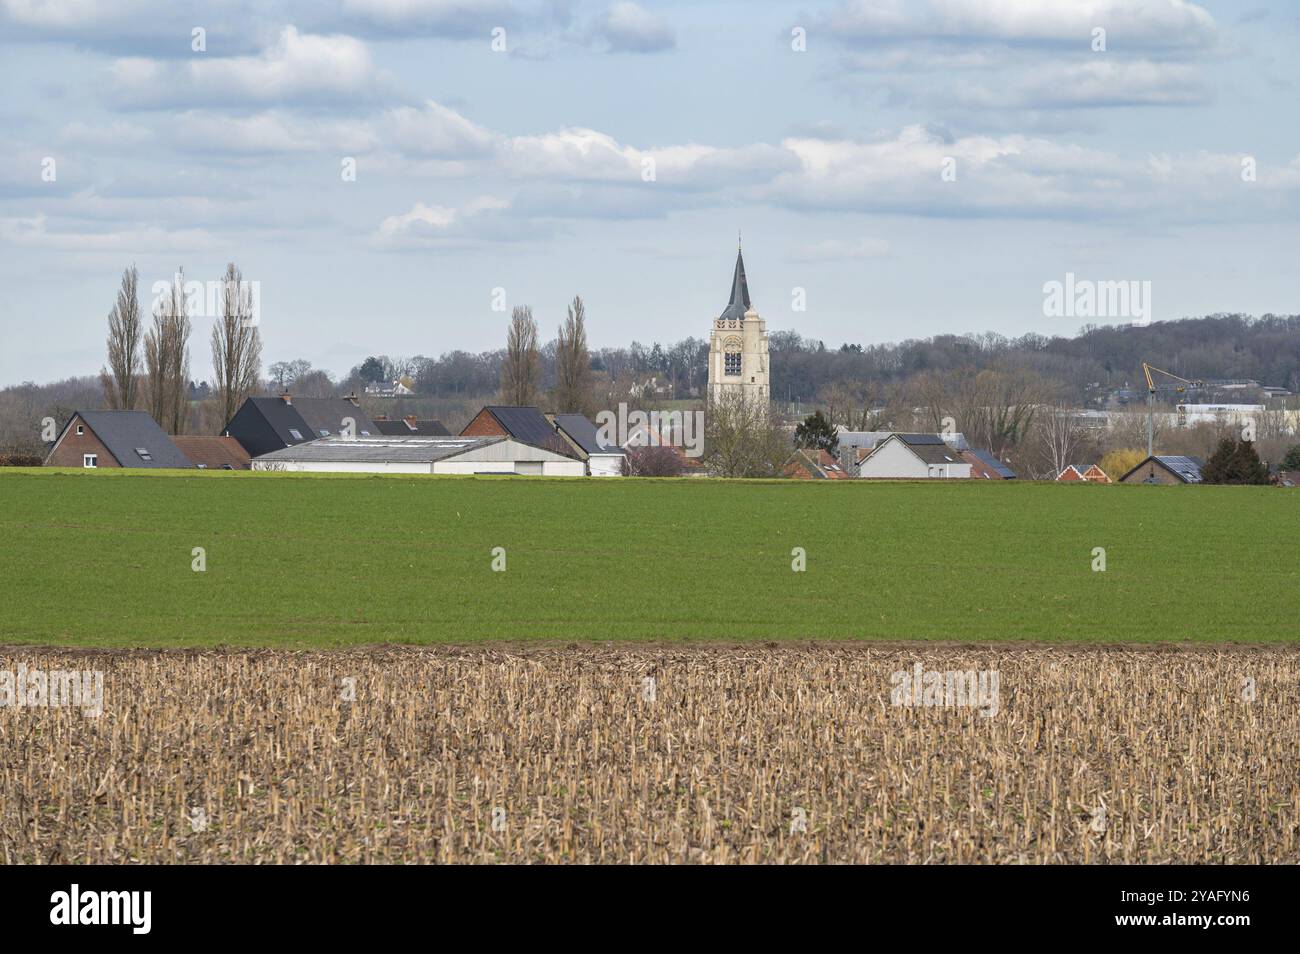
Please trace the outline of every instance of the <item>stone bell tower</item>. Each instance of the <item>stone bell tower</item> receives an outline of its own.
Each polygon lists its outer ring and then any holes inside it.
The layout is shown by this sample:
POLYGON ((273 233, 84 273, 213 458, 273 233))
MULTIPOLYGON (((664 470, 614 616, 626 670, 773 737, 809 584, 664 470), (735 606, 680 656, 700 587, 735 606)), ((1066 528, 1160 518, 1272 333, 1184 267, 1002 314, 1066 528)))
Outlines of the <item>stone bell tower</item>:
POLYGON ((713 321, 710 343, 708 381, 708 396, 711 402, 735 393, 766 408, 770 399, 768 355, 768 335, 764 321, 752 307, 741 250, 739 246, 729 302, 719 317, 713 321))

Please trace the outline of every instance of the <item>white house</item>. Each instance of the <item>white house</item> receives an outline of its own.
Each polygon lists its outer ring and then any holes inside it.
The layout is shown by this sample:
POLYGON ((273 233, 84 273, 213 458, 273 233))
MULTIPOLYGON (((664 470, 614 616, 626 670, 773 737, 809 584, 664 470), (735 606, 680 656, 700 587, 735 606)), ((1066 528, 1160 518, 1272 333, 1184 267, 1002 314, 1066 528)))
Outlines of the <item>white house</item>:
POLYGON ((972 465, 958 452, 937 435, 894 433, 878 442, 872 452, 860 462, 856 476, 863 478, 970 478, 972 465))
POLYGON ((571 445, 577 455, 586 461, 588 475, 593 476, 622 476, 626 453, 621 447, 608 445, 602 441, 596 428, 586 417, 580 414, 548 414, 547 419, 555 428, 557 433, 571 445))
POLYGON ((252 461, 252 469, 311 472, 421 474, 506 474, 552 476, 585 476, 586 468, 584 461, 502 436, 435 436, 405 437, 396 436, 349 439, 328 438, 307 442, 259 456, 252 461))

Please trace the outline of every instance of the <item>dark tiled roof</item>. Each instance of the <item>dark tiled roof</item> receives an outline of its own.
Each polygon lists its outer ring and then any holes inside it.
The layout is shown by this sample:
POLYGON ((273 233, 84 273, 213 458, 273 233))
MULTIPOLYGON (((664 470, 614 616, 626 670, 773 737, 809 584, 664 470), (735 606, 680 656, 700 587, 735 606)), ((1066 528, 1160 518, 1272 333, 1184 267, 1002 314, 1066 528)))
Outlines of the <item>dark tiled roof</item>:
POLYGON ((352 418, 355 422, 355 436, 361 437, 378 435, 378 431, 369 417, 363 410, 349 400, 338 398, 292 398, 292 405, 307 425, 317 436, 332 437, 341 434, 344 418, 352 418))
POLYGON ((439 420, 427 420, 410 422, 404 419, 391 420, 383 419, 377 419, 373 421, 378 434, 386 436, 451 436, 449 431, 439 420))
POLYGON ((599 440, 598 428, 584 416, 580 414, 558 414, 554 416, 555 422, 562 432, 567 436, 587 454, 624 454, 623 450, 616 446, 606 445, 599 440))
POLYGON ((137 410, 119 411, 82 411, 76 412, 124 468, 191 468, 191 463, 147 412, 137 410))
POLYGON ((246 404, 252 405, 263 417, 279 439, 282 444, 291 446, 313 439, 315 435, 295 406, 287 403, 278 397, 251 397, 246 400, 246 404))
POLYGON ((751 307, 751 303, 742 255, 739 248, 733 278, 733 283, 728 304, 719 317, 723 319, 742 320, 746 311, 751 307))
POLYGON ((1017 475, 1012 470, 989 451, 972 448, 966 452, 976 458, 984 467, 997 473, 1005 479, 1017 479, 1017 475))
POLYGON ((539 409, 534 406, 488 406, 484 408, 495 418, 511 437, 524 443, 573 457, 572 448, 556 434, 554 428, 539 409))

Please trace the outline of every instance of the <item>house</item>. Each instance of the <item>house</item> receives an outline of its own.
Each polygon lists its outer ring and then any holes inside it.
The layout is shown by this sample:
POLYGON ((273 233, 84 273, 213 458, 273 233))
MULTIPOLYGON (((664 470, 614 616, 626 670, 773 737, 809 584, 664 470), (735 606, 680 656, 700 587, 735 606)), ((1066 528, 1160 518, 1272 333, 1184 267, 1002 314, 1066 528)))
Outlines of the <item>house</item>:
POLYGON ((60 431, 45 461, 46 466, 95 468, 112 467, 157 469, 168 468, 191 468, 192 464, 148 413, 140 410, 109 410, 105 411, 76 411, 60 431))
POLYGON ((606 444, 601 440, 594 424, 581 414, 549 414, 545 417, 552 423, 557 434, 568 442, 579 457, 586 462, 588 476, 621 476, 626 455, 622 448, 606 444))
POLYGON ((191 463, 197 469, 226 470, 249 470, 251 465, 248 453, 239 442, 232 437, 224 436, 189 436, 173 436, 172 441, 191 463))
POLYGON ((323 437, 332 437, 343 433, 350 419, 355 437, 369 437, 378 433, 372 421, 358 405, 355 398, 294 398, 287 392, 277 397, 248 397, 223 430, 224 435, 235 438, 252 458, 323 437))
POLYGON ((373 419, 377 433, 384 436, 451 436, 450 432, 440 421, 431 419, 422 421, 418 420, 413 416, 407 416, 399 419, 393 420, 383 417, 373 419))
POLYGON ((368 396, 391 399, 401 397, 411 396, 415 394, 413 380, 408 377, 404 377, 390 382, 372 382, 364 387, 364 393, 368 396))
POLYGON ((552 476, 585 476, 586 468, 582 461, 507 436, 478 436, 389 437, 375 436, 350 439, 338 437, 323 438, 270 452, 252 459, 252 469, 303 472, 418 474, 506 474, 552 476))
POLYGON ((1205 463, 1199 458, 1188 456, 1166 455, 1154 455, 1147 458, 1120 478, 1119 483, 1197 484, 1202 482, 1201 469, 1205 463))
POLYGON ((1083 481, 1097 483, 1111 483, 1109 476, 1096 464, 1068 464, 1055 479, 1056 481, 1069 482, 1083 481))
POLYGON ((850 479, 850 475, 840 464, 836 457, 823 449, 806 449, 802 448, 795 451, 783 468, 784 476, 796 479, 850 479))
POLYGON ((538 408, 533 406, 486 406, 461 430, 461 436, 508 436, 519 442, 551 450, 562 455, 578 457, 571 445, 556 433, 554 426, 538 408))
POLYGON ((938 435, 893 433, 880 442, 859 464, 857 476, 863 478, 970 478, 972 465, 938 435))
POLYGON ((1017 475, 1008 466, 989 451, 971 448, 960 452, 963 459, 971 464, 971 477, 981 479, 1017 479, 1017 475))
MULTIPOLYGON (((875 431, 852 431, 839 425, 836 429, 840 465, 852 474, 856 472, 858 465, 875 449, 876 445, 896 432, 891 430, 875 431)), ((967 450, 969 446, 963 434, 954 432, 953 434, 934 434, 954 449, 960 451, 967 450)))

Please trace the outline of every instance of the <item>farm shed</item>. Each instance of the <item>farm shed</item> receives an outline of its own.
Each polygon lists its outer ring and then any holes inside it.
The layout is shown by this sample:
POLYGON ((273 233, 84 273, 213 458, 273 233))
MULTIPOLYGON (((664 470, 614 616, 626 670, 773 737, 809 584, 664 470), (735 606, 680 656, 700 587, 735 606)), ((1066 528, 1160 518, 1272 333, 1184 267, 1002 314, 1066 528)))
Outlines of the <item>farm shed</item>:
POLYGON ((578 456, 571 445, 562 437, 557 434, 551 421, 535 406, 496 406, 484 406, 461 432, 461 436, 507 436, 524 443, 548 449, 566 456, 578 456))
POLYGON ((585 466, 582 461, 506 437, 461 437, 372 437, 355 439, 325 438, 259 456, 252 461, 253 470, 277 470, 304 472, 422 474, 506 474, 552 476, 585 476, 585 466))
POLYGON ((75 411, 57 437, 45 462, 46 466, 95 468, 102 467, 147 468, 192 468, 191 462, 147 412, 138 410, 110 410, 106 411, 75 411))

